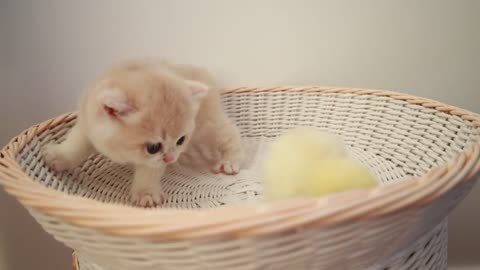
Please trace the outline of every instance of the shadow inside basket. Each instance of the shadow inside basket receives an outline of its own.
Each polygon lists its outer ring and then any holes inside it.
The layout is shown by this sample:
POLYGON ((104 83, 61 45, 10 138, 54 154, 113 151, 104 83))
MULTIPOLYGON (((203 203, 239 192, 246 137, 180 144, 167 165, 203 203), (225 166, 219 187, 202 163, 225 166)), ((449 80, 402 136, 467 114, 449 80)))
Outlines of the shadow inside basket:
MULTIPOLYGON (((130 205, 129 190, 133 174, 132 168, 114 163, 101 155, 92 155, 80 166, 73 170, 60 173, 55 173, 48 168, 41 156, 41 149, 44 145, 53 141, 62 141, 65 135, 74 124, 74 120, 61 124, 38 135, 25 145, 17 156, 17 161, 30 178, 52 189, 74 195, 109 203, 124 204, 130 205)), ((189 209, 198 208, 208 208, 229 205, 248 204, 262 199, 262 187, 258 172, 258 166, 261 162, 265 150, 272 138, 268 137, 247 137, 243 139, 245 151, 247 157, 240 173, 234 176, 230 176, 191 169, 175 165, 170 166, 162 179, 162 186, 167 196, 167 201, 160 207, 189 209)), ((365 150, 348 145, 350 155, 359 161, 373 173, 382 184, 392 183, 411 177, 392 162, 365 150)))

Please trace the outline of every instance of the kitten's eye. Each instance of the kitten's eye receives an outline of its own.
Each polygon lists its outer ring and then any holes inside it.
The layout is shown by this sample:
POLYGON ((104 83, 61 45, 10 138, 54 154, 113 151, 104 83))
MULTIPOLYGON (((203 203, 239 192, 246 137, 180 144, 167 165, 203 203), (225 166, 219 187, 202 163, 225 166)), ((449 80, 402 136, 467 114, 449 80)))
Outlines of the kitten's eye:
POLYGON ((149 154, 155 154, 161 150, 162 148, 162 144, 160 143, 147 143, 146 145, 146 149, 149 154))
POLYGON ((179 138, 176 144, 178 145, 182 145, 183 144, 185 140, 185 136, 181 136, 183 137, 179 138))

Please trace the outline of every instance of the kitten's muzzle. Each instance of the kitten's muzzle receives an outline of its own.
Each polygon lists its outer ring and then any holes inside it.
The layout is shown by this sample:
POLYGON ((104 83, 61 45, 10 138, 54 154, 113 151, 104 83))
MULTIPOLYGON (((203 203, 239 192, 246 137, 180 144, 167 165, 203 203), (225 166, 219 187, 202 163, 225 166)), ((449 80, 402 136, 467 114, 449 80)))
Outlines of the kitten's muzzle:
POLYGON ((163 160, 165 163, 169 163, 173 161, 174 161, 174 159, 173 155, 169 154, 164 154, 163 156, 163 160))

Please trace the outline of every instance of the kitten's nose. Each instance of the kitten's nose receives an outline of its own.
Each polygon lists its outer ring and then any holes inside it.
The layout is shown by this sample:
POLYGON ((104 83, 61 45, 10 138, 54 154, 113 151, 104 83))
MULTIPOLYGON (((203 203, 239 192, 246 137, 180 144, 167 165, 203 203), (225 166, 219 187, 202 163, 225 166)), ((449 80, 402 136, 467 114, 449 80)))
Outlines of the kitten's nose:
POLYGON ((169 162, 173 161, 173 156, 168 154, 165 154, 163 157, 163 161, 166 163, 171 163, 169 162))

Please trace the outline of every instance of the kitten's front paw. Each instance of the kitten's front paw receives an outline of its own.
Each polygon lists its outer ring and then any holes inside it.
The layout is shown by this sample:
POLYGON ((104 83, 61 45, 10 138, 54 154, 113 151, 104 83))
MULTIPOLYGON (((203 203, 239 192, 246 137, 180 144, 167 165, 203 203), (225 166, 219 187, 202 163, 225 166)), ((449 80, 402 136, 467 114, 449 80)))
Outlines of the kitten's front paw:
POLYGON ((66 158, 63 155, 59 146, 60 145, 54 144, 50 144, 45 146, 42 150, 42 155, 45 160, 47 165, 53 170, 57 172, 61 172, 63 171, 71 168, 70 164, 66 158))
POLYGON ((214 173, 223 173, 227 175, 234 175, 238 173, 240 169, 240 167, 239 162, 234 161, 230 161, 226 160, 227 161, 222 161, 216 164, 212 169, 214 173))
POLYGON ((147 191, 132 192, 131 200, 134 205, 142 207, 155 207, 162 204, 165 200, 166 196, 165 195, 162 191, 158 191, 146 190, 147 191))

